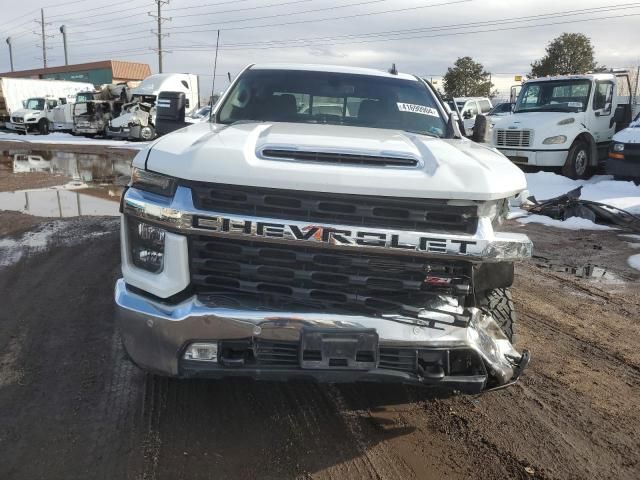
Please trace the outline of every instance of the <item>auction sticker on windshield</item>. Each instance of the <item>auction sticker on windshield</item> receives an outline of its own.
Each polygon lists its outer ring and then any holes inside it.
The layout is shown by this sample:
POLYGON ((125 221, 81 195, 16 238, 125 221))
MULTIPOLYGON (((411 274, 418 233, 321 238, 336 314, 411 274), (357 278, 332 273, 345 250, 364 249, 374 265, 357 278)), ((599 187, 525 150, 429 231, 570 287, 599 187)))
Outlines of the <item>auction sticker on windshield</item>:
POLYGON ((421 114, 430 116, 439 117, 438 111, 434 108, 420 105, 404 103, 398 102, 397 105, 399 110, 403 112, 408 112, 421 114))

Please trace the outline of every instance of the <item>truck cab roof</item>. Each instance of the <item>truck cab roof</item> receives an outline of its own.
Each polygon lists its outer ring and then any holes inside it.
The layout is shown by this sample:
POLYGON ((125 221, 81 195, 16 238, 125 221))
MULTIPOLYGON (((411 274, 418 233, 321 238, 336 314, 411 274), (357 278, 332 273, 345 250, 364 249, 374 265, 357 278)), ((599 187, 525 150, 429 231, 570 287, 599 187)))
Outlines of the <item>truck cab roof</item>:
POLYGON ((401 73, 392 74, 387 71, 368 68, 340 66, 334 65, 310 64, 267 63, 263 64, 253 64, 248 66, 247 69, 256 70, 281 70, 304 71, 327 72, 334 73, 353 74, 375 76, 408 80, 418 81, 417 77, 411 74, 401 73))

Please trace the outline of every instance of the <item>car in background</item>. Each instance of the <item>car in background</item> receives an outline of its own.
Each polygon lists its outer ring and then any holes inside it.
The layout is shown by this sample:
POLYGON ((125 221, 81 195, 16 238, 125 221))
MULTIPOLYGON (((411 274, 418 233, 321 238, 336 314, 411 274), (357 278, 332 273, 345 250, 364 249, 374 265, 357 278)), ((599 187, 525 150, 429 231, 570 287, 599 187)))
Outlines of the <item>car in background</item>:
POLYGON ((504 103, 499 103, 494 106, 487 114, 487 116, 496 117, 500 117, 510 115, 512 114, 514 104, 509 102, 502 102, 504 103))
POLYGON ((493 107, 489 98, 483 97, 456 97, 454 100, 458 109, 461 113, 465 129, 465 134, 469 136, 472 134, 472 130, 475 123, 476 116, 479 114, 487 115, 493 107))
POLYGON ((615 179, 628 180, 633 180, 636 184, 640 184, 640 112, 626 129, 620 131, 613 136, 606 164, 606 170, 607 174, 613 175, 615 179))
POLYGON ((207 105, 197 110, 190 115, 185 117, 185 123, 197 123, 209 120, 211 110, 211 106, 207 105))

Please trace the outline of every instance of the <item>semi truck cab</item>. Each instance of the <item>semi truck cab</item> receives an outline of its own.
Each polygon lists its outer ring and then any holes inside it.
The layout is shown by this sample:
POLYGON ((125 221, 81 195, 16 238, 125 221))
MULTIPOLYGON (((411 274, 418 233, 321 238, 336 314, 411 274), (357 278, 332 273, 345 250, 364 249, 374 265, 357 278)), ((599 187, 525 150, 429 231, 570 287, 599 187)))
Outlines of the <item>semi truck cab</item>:
POLYGON ((496 120, 492 135, 492 143, 502 153, 517 164, 547 167, 562 167, 563 174, 571 178, 588 178, 597 166, 599 161, 605 159, 613 136, 618 131, 628 126, 633 114, 633 98, 628 74, 624 72, 605 73, 538 78, 525 82, 518 96, 513 115, 496 120))

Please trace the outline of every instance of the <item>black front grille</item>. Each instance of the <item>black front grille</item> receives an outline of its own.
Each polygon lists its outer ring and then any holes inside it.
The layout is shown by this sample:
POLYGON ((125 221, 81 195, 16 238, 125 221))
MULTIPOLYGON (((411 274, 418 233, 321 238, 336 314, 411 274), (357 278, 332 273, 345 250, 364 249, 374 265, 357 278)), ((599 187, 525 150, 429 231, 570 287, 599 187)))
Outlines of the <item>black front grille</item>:
POLYGON ((335 152, 301 151, 276 149, 266 149, 261 152, 266 157, 276 159, 301 161, 319 163, 354 165, 383 166, 416 166, 418 163, 416 159, 399 157, 368 155, 339 153, 335 152))
POLYGON ((298 342, 275 341, 260 339, 255 341, 254 350, 257 363, 261 365, 270 366, 297 366, 299 363, 299 356, 298 351, 299 349, 298 342))
POLYGON ((379 352, 379 368, 403 371, 408 372, 414 372, 417 367, 417 349, 405 348, 380 347, 379 352))
POLYGON ((190 266, 192 285, 197 293, 217 304, 220 297, 229 303, 235 298, 243 297, 245 306, 247 298, 261 307, 278 308, 311 307, 315 310, 334 311, 356 311, 370 314, 391 313, 417 317, 425 303, 436 292, 424 283, 427 274, 442 277, 452 277, 454 282, 466 282, 470 275, 470 266, 462 262, 440 262, 415 256, 399 256, 391 258, 387 255, 355 252, 294 245, 284 245, 205 236, 191 236, 190 241, 190 266))
POLYGON ((347 225, 398 229, 403 230, 431 232, 435 231, 475 233, 477 226, 477 207, 473 205, 467 206, 447 205, 446 200, 421 199, 359 195, 274 189, 270 188, 191 182, 187 185, 192 189, 195 207, 203 210, 252 216, 276 218, 280 220, 296 220, 310 222, 319 222, 347 225))

